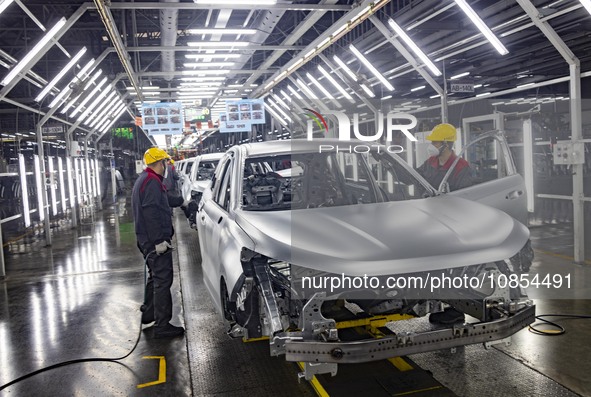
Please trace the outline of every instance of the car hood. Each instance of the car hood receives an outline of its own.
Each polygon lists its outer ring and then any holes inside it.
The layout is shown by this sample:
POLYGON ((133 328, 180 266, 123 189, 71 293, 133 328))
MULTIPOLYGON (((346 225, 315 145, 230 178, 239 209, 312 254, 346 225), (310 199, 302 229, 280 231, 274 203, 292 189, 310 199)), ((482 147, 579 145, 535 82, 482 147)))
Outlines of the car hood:
POLYGON ((457 267, 503 260, 516 254, 526 243, 529 237, 529 231, 525 226, 499 210, 458 197, 438 196, 419 200, 287 211, 256 212, 252 211, 236 211, 236 221, 255 243, 255 250, 259 253, 274 259, 325 272, 352 275, 380 275, 419 272, 457 267))

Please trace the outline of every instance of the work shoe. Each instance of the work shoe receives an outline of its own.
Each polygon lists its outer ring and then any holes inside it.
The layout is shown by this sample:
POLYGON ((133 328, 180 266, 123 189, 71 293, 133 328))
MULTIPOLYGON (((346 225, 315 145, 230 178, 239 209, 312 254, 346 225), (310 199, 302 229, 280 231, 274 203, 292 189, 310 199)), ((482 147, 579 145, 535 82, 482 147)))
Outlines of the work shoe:
POLYGON ((154 326, 154 338, 158 339, 163 338, 171 338, 183 335, 185 331, 183 327, 172 326, 170 323, 164 326, 154 326))
POLYGON ((464 322, 465 317, 463 313, 453 308, 449 307, 444 310, 443 312, 439 312, 430 314, 429 318, 429 322, 439 324, 453 324, 459 322, 464 322))

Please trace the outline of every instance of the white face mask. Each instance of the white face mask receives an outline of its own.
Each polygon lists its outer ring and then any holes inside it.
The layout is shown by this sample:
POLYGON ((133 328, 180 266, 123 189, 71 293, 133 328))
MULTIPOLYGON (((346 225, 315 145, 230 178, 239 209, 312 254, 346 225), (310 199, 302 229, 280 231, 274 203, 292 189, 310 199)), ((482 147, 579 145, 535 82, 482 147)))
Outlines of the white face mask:
POLYGON ((166 164, 164 167, 164 173, 163 177, 166 178, 168 177, 168 167, 166 164))
POLYGON ((430 157, 435 156, 439 156, 440 154, 440 153, 439 149, 432 144, 429 144, 429 146, 427 146, 427 155, 430 157))

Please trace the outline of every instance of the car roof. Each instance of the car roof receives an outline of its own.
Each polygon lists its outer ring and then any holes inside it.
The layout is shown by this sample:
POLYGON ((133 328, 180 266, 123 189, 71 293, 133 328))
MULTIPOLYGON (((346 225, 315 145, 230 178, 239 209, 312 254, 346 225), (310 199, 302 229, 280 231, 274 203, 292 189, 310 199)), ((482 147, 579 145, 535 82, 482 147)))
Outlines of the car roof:
POLYGON ((218 160, 222 158, 224 154, 224 153, 219 152, 221 153, 209 153, 200 155, 200 161, 209 160, 218 160))

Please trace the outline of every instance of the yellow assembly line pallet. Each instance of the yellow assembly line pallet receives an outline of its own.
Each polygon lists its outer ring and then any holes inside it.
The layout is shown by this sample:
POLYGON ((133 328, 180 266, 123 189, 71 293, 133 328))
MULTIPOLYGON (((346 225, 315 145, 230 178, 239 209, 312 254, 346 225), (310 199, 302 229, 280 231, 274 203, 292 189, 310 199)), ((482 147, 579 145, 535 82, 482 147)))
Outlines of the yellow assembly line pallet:
MULTIPOLYGON (((329 374, 315 375, 310 383, 317 395, 323 397, 358 396, 362 395, 374 397, 389 396, 431 397, 435 396, 451 397, 456 395, 432 377, 431 373, 420 368, 407 357, 397 357, 384 360, 359 364, 340 364, 337 373, 334 377, 329 374)), ((413 318, 407 315, 389 315, 337 322, 337 328, 346 340, 363 339, 369 337, 380 338, 392 333, 385 325, 389 322, 413 318)), ((266 337, 246 340, 243 342, 253 342, 269 339, 266 337)), ((304 370, 304 363, 298 363, 299 369, 304 370)))

